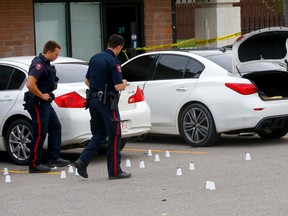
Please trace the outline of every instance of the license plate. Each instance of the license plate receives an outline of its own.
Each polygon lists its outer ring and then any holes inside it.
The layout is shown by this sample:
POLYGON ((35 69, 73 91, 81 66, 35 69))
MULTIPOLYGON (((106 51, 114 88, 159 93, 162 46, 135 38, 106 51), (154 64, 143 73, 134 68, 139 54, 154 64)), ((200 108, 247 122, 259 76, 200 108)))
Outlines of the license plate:
POLYGON ((121 123, 121 127, 122 133, 128 132, 128 126, 127 121, 122 121, 121 123))

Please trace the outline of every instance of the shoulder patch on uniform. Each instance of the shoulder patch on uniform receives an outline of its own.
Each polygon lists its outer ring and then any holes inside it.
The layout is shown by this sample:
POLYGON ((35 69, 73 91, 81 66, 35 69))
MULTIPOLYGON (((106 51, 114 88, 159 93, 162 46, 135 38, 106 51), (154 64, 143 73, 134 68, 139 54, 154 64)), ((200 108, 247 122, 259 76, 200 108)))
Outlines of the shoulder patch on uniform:
POLYGON ((116 68, 120 74, 121 72, 122 74, 122 70, 120 64, 116 64, 116 68))
POLYGON ((37 70, 39 70, 37 71, 42 70, 43 66, 41 63, 39 63, 35 64, 36 71, 37 70))

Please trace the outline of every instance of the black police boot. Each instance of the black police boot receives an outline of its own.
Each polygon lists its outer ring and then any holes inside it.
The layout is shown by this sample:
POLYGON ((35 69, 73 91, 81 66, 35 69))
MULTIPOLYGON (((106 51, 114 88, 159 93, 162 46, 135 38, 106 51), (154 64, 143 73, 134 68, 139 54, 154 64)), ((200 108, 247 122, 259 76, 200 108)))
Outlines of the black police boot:
POLYGON ((120 179, 130 178, 131 177, 131 173, 122 172, 117 176, 109 176, 109 180, 120 179))
POLYGON ((51 161, 50 160, 47 164, 48 167, 56 167, 54 166, 58 167, 62 167, 66 166, 70 164, 70 161, 69 160, 65 160, 61 158, 58 158, 58 159, 51 161))
POLYGON ((51 171, 51 169, 47 167, 42 165, 39 165, 35 167, 29 166, 29 173, 46 173, 51 171))
POLYGON ((74 164, 77 169, 78 174, 84 178, 88 178, 87 168, 79 158, 74 164))

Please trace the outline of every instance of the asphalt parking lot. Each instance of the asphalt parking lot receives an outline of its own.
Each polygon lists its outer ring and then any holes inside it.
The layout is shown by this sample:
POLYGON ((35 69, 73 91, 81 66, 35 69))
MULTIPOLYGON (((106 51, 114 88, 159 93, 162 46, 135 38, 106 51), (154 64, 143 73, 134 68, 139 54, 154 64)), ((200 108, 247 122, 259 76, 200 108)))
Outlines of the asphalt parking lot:
MULTIPOLYGON (((278 140, 262 140, 256 136, 250 137, 236 137, 224 136, 217 146, 202 148, 193 148, 186 145, 183 139, 177 136, 148 136, 145 141, 128 143, 122 153, 122 169, 132 173, 131 179, 113 180, 108 180, 105 156, 96 156, 88 168, 89 179, 85 179, 72 173, 68 173, 68 167, 58 169, 49 174, 28 174, 27 166, 18 166, 10 163, 5 154, 0 154, 0 186, 1 192, 0 215, 43 215, 47 216, 54 215, 70 215, 133 216, 137 215, 157 216, 220 215, 288 215, 288 187, 287 183, 288 171, 287 165, 288 159, 287 145, 288 137, 278 140), (6 166, 12 179, 10 183, 5 182, 6 177, 2 173, 6 166), (207 181, 214 182, 215 190, 206 189, 207 181), (126 159, 130 161, 132 167, 126 167, 126 159), (155 162, 155 154, 159 155, 160 162, 155 162), (251 160, 246 160, 246 153, 251 154, 251 160), (140 168, 140 161, 144 161, 145 168, 140 168), (61 171, 65 171, 66 178, 61 178, 61 171), (152 150, 152 156, 147 155, 148 148, 152 150), (177 175, 177 168, 181 169, 182 175, 177 175), (167 149, 171 157, 164 157, 167 149), (195 170, 190 170, 191 162, 193 162, 195 170)), ((82 149, 63 151, 61 157, 75 161, 82 149)))

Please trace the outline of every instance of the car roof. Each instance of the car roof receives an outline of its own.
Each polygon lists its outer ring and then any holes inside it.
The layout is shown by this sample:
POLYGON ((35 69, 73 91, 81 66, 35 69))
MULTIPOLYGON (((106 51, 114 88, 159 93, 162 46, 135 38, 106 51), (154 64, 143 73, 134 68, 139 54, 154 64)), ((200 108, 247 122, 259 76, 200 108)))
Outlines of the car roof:
MULTIPOLYGON (((0 58, 0 61, 8 62, 13 63, 19 63, 27 65, 30 65, 34 57, 35 59, 35 56, 17 56, 13 57, 8 57, 0 58)), ((70 63, 74 62, 73 63, 77 62, 81 63, 85 63, 85 61, 79 59, 67 57, 59 56, 56 60, 51 63, 70 63)))
POLYGON ((201 48, 197 47, 181 48, 174 48, 166 50, 154 51, 141 54, 138 56, 143 55, 151 55, 156 54, 154 55, 161 54, 166 54, 189 53, 195 54, 203 57, 207 57, 209 56, 222 54, 227 52, 231 52, 232 50, 230 46, 225 46, 227 47, 211 48, 201 48))

